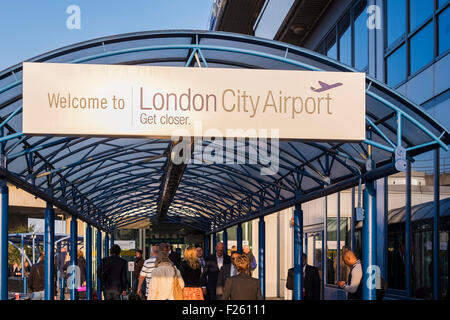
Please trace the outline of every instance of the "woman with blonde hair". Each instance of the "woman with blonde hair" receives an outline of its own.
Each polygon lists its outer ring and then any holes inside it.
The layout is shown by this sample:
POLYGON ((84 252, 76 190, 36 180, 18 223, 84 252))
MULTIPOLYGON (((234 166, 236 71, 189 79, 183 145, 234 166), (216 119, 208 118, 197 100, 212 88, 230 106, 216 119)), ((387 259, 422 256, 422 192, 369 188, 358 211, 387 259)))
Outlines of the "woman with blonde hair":
POLYGON ((152 271, 151 278, 149 284, 147 300, 182 300, 182 296, 177 296, 179 291, 181 295, 181 291, 184 287, 184 282, 179 271, 173 264, 169 258, 167 253, 163 251, 159 252, 155 262, 155 267, 152 271))
POLYGON ((262 300, 262 296, 260 286, 260 280, 250 277, 250 262, 249 258, 245 255, 240 255, 235 259, 234 263, 238 273, 239 274, 226 279, 225 286, 223 293, 222 300, 262 300))
POLYGON ((184 300, 204 300, 203 293, 201 287, 201 266, 197 254, 197 249, 193 246, 188 246, 184 252, 184 257, 180 265, 180 269, 185 285, 183 292, 184 300))

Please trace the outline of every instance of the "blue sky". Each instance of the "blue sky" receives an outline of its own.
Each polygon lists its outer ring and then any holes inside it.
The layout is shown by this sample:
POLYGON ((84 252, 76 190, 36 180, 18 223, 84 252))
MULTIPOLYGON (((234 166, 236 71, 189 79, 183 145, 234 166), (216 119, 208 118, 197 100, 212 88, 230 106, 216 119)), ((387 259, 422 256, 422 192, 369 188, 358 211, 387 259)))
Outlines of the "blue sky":
POLYGON ((183 29, 207 29, 208 21, 213 0, 130 0, 126 1, 112 0, 5 0, 0 2, 0 70, 38 55, 63 46, 99 37, 130 32, 150 30, 183 29), (65 12, 70 5, 80 6, 81 28, 71 30, 67 28, 66 23, 71 14, 65 12))

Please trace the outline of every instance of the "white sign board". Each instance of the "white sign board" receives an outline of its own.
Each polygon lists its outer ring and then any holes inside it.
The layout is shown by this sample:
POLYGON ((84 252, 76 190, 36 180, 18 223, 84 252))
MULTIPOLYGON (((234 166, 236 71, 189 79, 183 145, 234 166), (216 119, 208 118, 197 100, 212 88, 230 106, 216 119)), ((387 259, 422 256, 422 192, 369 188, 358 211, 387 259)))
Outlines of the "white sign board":
POLYGON ((121 250, 134 250, 136 249, 136 245, 134 240, 114 240, 114 244, 116 244, 120 246, 121 250))
POLYGON ((140 66, 43 63, 23 63, 23 132, 28 135, 101 136, 128 137, 173 137, 178 136, 212 137, 268 138, 346 141, 365 140, 365 73, 269 70, 140 66))
POLYGON ((134 263, 133 261, 129 261, 128 264, 128 270, 129 272, 133 272, 134 270, 134 263))

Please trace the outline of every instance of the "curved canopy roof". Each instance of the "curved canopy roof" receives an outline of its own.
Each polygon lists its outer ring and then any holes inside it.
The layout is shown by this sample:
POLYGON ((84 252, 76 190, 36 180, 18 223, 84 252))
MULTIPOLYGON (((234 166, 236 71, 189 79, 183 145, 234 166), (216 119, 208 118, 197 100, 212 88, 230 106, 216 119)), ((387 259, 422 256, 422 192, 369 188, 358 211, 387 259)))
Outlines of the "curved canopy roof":
MULTIPOLYGON (((184 223, 209 232, 285 208, 357 184, 360 173, 364 178, 375 178, 394 172, 395 151, 400 145, 407 150, 408 158, 440 146, 446 149, 450 137, 449 132, 420 108, 382 83, 367 77, 366 106, 366 120, 369 139, 362 143, 343 143, 303 141, 281 141, 279 145, 280 169, 276 175, 268 176, 259 175, 262 164, 189 164, 181 168, 173 167, 168 159, 172 145, 171 140, 153 139, 62 137, 44 136, 27 136, 22 134, 22 63, 0 72, 0 127, 4 135, 0 139, 5 157, 1 157, 0 173, 16 185, 78 217, 108 231, 145 219, 165 218, 166 222, 184 223), (371 147, 376 169, 366 174, 365 162, 369 153, 371 147)), ((228 33, 195 31, 165 31, 124 34, 87 41, 55 50, 29 60, 39 62, 112 64, 298 70, 317 70, 351 72, 355 70, 314 52, 279 42, 228 33)))

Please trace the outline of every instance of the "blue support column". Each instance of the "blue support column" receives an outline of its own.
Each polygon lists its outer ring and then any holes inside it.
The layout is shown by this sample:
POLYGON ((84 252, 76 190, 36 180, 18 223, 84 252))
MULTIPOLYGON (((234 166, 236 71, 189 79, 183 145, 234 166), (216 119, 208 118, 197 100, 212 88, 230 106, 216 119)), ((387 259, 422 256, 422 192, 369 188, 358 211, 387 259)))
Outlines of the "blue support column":
POLYGON ((210 250, 210 235, 205 235, 204 238, 204 252, 203 257, 205 258, 209 256, 211 251, 210 250))
POLYGON ((376 193, 374 181, 366 181, 366 187, 363 194, 363 203, 365 214, 363 224, 363 260, 362 265, 363 277, 362 281, 363 281, 362 289, 363 293, 363 300, 376 300, 376 289, 375 282, 376 278, 372 277, 373 280, 370 286, 368 286, 368 280, 373 274, 374 270, 370 273, 367 272, 371 266, 375 267, 377 265, 376 258, 377 249, 376 251, 377 238, 376 229, 377 225, 376 216, 376 193))
POLYGON ((305 233, 303 235, 304 251, 305 255, 306 254, 307 257, 308 255, 308 235, 309 234, 305 233))
POLYGON ((337 281, 341 281, 342 280, 346 281, 348 279, 341 279, 340 277, 341 273, 340 268, 340 256, 341 252, 340 248, 341 248, 340 244, 341 244, 340 230, 341 222, 340 216, 341 210, 340 212, 341 202, 341 195, 339 191, 337 194, 337 224, 336 231, 337 237, 336 258, 336 277, 337 281))
POLYGON ((388 267, 387 263, 388 255, 388 234, 387 236, 388 225, 387 220, 388 222, 388 178, 386 177, 376 181, 377 203, 377 264, 380 268, 381 276, 387 282, 388 272, 388 267))
POLYGON ((411 163, 407 159, 406 178, 406 190, 405 225, 405 294, 407 299, 411 299, 411 163))
POLYGON ((440 266, 439 257, 440 244, 439 237, 439 229, 440 207, 440 150, 436 149, 435 153, 434 170, 434 194, 433 217, 433 260, 432 264, 433 268, 433 300, 439 300, 440 296, 440 283, 439 264, 440 266))
POLYGON ((243 250, 242 245, 243 234, 242 233, 242 225, 240 222, 237 226, 237 249, 238 253, 242 254, 243 250))
POLYGON ((52 204, 47 202, 45 213, 45 233, 44 237, 45 259, 45 300, 54 300, 54 223, 54 210, 52 204))
POLYGON ((217 234, 215 233, 213 233, 212 236, 213 255, 217 254, 216 253, 217 238, 217 234))
POLYGON ((27 279, 25 276, 24 272, 25 270, 24 265, 25 259, 24 255, 25 251, 24 244, 24 238, 22 234, 21 239, 21 251, 22 249, 21 258, 21 275, 23 283, 23 293, 27 293, 27 279))
POLYGON ((98 276, 98 272, 100 265, 100 264, 102 257, 102 240, 101 231, 97 229, 96 242, 96 252, 97 258, 96 256, 97 262, 97 299, 100 300, 101 300, 102 294, 101 288, 101 284, 100 280, 98 276))
POLYGON ((223 232, 223 236, 224 252, 226 254, 228 254, 228 234, 227 229, 224 229, 223 232))
MULTIPOLYGON (((76 217, 71 216, 70 233, 70 263, 72 267, 72 272, 75 272, 77 263, 77 253, 78 223, 76 217)), ((73 300, 77 300, 76 281, 74 280, 78 277, 76 275, 72 275, 68 280, 72 279, 72 281, 68 281, 68 288, 70 291, 70 299, 73 300)))
POLYGON ((355 244, 356 240, 355 239, 355 230, 356 218, 355 199, 355 189, 353 186, 351 194, 352 197, 351 202, 352 217, 351 215, 351 228, 350 232, 351 236, 351 249, 354 253, 356 248, 355 244))
POLYGON ((261 290, 261 291, 263 299, 265 299, 265 276, 266 272, 265 267, 265 249, 266 251, 265 242, 265 223, 264 218, 263 216, 259 218, 258 231, 258 237, 259 265, 259 269, 258 267, 261 290))
POLYGON ((104 245, 104 257, 109 256, 109 234, 107 233, 105 234, 104 245))
POLYGON ((301 207, 301 205, 297 204, 294 210, 294 232, 293 236, 294 246, 294 281, 293 300, 303 300, 303 237, 303 213, 301 207))
POLYGON ((86 230, 85 248, 86 250, 86 300, 92 300, 92 230, 91 226, 87 223, 86 230))
MULTIPOLYGON (((110 238, 110 245, 109 249, 110 248, 114 245, 114 232, 112 232, 110 238)), ((143 245, 143 250, 145 250, 145 243, 143 245)), ((145 242, 145 238, 144 241, 145 242)))
POLYGON ((1 178, 0 183, 1 200, 0 215, 0 280, 1 300, 8 300, 8 203, 9 199, 8 194, 8 188, 6 183, 6 179, 1 178))

